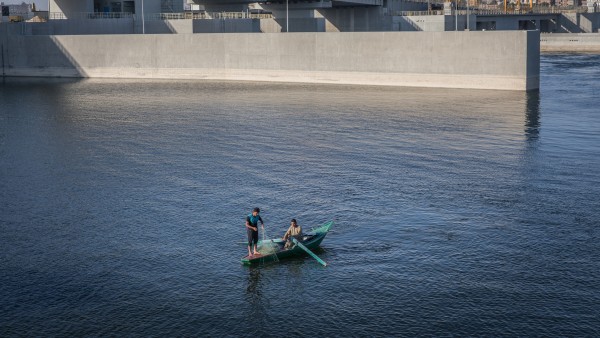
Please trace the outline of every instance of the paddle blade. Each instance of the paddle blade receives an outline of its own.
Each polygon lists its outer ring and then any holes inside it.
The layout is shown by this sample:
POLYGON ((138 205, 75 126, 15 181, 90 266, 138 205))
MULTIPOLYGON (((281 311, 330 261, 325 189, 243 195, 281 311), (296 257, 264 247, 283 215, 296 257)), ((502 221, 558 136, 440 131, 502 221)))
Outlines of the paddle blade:
POLYGON ((292 241, 298 246, 306 252, 317 261, 324 266, 328 266, 326 265, 328 264, 321 259, 315 254, 305 246, 294 238, 292 236, 292 241))

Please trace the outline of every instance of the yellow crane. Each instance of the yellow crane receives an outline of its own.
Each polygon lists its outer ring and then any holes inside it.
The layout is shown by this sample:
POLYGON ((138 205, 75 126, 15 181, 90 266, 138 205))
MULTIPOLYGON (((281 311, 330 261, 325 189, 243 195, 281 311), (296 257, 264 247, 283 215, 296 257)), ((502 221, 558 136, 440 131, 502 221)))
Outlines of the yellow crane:
MULTIPOLYGON (((516 4, 515 8, 516 10, 520 10, 521 8, 521 0, 516 0, 516 4)), ((507 0, 504 0, 504 12, 507 13, 507 0)), ((532 9, 533 7, 533 0, 529 0, 529 8, 532 9)))

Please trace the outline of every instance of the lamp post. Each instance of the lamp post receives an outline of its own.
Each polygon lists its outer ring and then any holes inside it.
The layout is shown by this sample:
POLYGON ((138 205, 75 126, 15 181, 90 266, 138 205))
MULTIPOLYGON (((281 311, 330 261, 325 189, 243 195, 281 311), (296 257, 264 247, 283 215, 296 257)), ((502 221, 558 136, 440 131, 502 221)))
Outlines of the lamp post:
POLYGON ((465 0, 466 4, 466 11, 467 31, 470 30, 469 23, 469 0, 465 0))
POLYGON ((458 0, 456 0, 455 17, 455 31, 458 31, 458 0))
POLYGON ((142 34, 145 34, 145 23, 144 6, 144 0, 142 0, 141 3, 141 8, 142 14, 141 12, 142 18, 142 34))
POLYGON ((289 0, 286 0, 286 32, 289 32, 289 0))

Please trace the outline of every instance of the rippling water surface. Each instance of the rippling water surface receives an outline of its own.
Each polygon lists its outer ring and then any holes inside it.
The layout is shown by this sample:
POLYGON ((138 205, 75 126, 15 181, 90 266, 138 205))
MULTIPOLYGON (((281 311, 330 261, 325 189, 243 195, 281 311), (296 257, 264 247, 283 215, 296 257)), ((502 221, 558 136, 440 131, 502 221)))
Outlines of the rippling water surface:
POLYGON ((540 93, 222 82, 6 79, 0 87, 0 336, 299 336, 600 336, 600 285, 599 217, 600 213, 600 113, 598 106, 600 55, 543 55, 540 93), (255 206, 261 207, 268 236, 281 236, 292 217, 306 228, 334 219, 336 224, 317 254, 330 264, 325 269, 308 257, 252 268, 242 266, 245 215, 255 206))

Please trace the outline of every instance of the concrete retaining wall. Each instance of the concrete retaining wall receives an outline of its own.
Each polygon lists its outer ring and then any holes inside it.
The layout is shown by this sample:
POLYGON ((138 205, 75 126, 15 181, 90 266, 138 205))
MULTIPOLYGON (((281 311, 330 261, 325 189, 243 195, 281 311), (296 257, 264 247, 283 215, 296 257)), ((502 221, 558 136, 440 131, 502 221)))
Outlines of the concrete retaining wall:
POLYGON ((458 18, 453 15, 430 15, 428 16, 397 16, 393 17, 393 26, 394 30, 407 31, 454 31, 458 29, 459 31, 466 30, 468 26, 470 30, 476 30, 476 15, 469 15, 467 20, 467 15, 459 15, 458 18))
MULTIPOLYGON (((216 19, 212 20, 200 19, 195 20, 189 19, 165 20, 149 20, 145 22, 145 34, 180 34, 203 33, 280 33, 285 31, 286 19, 270 19, 216 19)), ((299 19, 289 19, 289 26, 290 32, 325 32, 325 20, 322 18, 301 18, 299 19)), ((138 22, 137 33, 141 33, 141 27, 138 22)), ((123 32, 126 34, 131 32, 123 32)))
POLYGON ((81 19, 59 20, 52 20, 49 22, 32 23, 28 22, 12 23, 10 27, 6 27, 12 31, 20 31, 20 34, 31 35, 78 35, 101 34, 131 34, 136 33, 136 25, 140 25, 139 32, 141 32, 141 23, 137 22, 131 18, 122 18, 120 19, 81 19))
POLYGON ((326 21, 326 26, 325 28, 327 32, 358 32, 381 31, 387 31, 391 30, 392 16, 383 16, 380 8, 358 7, 339 7, 341 8, 325 9, 318 10, 318 12, 326 21))
POLYGON ((178 21, 188 21, 192 23, 193 27, 193 33, 241 33, 260 32, 260 20, 256 19, 236 19, 232 20, 172 20, 169 22, 178 21))
POLYGON ((596 53, 600 52, 600 33, 595 33, 589 34, 585 33, 577 34, 565 33, 563 34, 560 33, 556 34, 541 34, 540 45, 541 51, 546 52, 592 52, 596 53))
POLYGON ((580 23, 584 31, 584 32, 595 33, 599 31, 600 27, 600 13, 582 13, 581 16, 580 23))
POLYGON ((260 32, 267 33, 275 33, 286 32, 286 24, 289 23, 289 32, 325 32, 325 18, 290 18, 288 22, 284 19, 277 19, 273 18, 271 19, 260 19, 260 32))
POLYGON ((447 29, 447 21, 445 16, 439 15, 434 16, 397 16, 393 17, 394 27, 399 31, 449 31, 452 29, 447 29))
POLYGON ((75 77, 210 79, 350 84, 516 90, 535 89, 539 87, 539 31, 485 32, 374 32, 352 33, 294 33, 198 34, 29 36, 0 32, 0 39, 4 53, 3 74, 7 76, 50 76, 75 77))

